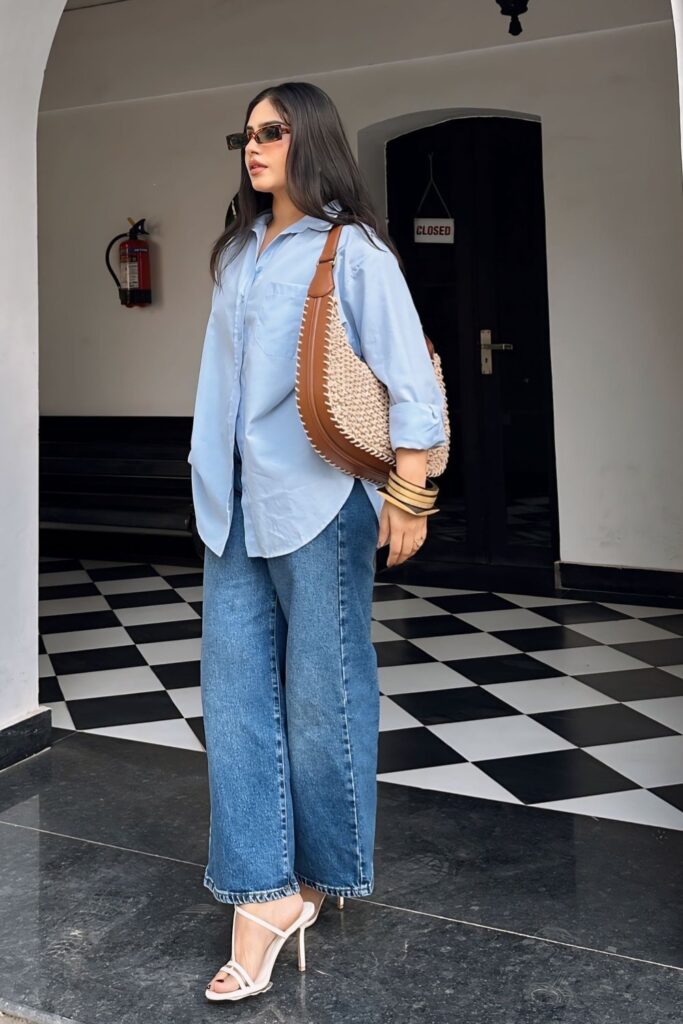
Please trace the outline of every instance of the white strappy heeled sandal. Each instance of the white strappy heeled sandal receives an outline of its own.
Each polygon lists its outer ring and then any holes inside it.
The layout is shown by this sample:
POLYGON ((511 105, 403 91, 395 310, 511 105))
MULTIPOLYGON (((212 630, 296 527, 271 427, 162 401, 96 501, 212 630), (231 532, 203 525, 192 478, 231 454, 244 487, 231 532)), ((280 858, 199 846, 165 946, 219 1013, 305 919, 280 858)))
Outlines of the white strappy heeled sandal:
POLYGON ((285 941, 298 929, 299 933, 298 954, 298 966, 300 971, 305 971, 305 927, 315 913, 315 903, 304 900, 303 908, 299 916, 285 931, 244 909, 241 905, 235 905, 235 914, 233 920, 232 941, 234 945, 236 914, 239 913, 274 932, 278 936, 266 949, 263 960, 256 977, 252 978, 244 966, 232 958, 219 969, 236 978, 239 988, 224 992, 215 992, 208 987, 205 991, 206 998, 213 1001, 236 1000, 268 991, 272 986, 270 979, 274 964, 285 941))

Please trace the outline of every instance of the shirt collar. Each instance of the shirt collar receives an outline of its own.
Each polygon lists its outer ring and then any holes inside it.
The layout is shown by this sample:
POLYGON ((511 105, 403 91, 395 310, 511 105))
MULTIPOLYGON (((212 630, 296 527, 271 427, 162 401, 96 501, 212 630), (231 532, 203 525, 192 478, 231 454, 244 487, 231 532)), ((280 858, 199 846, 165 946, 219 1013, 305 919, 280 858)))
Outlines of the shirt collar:
MULTIPOLYGON (((304 216, 282 230, 281 234, 296 233, 311 228, 320 231, 328 230, 333 226, 324 219, 309 215, 304 216)), ((268 208, 257 215, 250 229, 255 232, 260 240, 265 232, 266 223, 272 212, 272 208, 268 208)), ((336 199, 324 204, 323 209, 327 212, 333 214, 341 210, 341 203, 336 199)))

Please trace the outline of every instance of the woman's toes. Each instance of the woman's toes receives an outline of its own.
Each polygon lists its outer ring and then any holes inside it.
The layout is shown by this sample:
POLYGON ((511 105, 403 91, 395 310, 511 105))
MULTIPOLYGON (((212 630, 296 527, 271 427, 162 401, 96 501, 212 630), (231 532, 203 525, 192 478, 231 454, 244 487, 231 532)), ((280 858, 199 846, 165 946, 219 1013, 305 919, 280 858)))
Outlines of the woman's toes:
POLYGON ((237 986, 236 979, 230 975, 225 974, 225 972, 218 972, 208 986, 210 990, 217 992, 224 992, 233 990, 237 986))

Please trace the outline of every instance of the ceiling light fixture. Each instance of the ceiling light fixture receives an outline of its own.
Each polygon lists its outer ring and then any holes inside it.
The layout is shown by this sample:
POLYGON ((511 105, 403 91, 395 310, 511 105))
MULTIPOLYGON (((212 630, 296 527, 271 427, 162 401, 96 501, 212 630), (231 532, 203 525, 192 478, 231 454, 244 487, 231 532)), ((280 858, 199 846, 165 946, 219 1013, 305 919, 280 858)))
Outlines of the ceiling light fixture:
POLYGON ((514 36, 520 35, 523 30, 519 19, 519 15, 526 13, 528 6, 526 0, 496 0, 503 16, 510 18, 509 33, 514 36))

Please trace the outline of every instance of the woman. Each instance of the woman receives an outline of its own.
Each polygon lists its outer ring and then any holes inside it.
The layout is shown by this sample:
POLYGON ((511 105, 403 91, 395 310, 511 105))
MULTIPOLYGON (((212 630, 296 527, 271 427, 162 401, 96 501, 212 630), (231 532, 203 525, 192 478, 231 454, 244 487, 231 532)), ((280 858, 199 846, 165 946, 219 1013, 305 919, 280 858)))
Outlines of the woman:
POLYGON ((205 991, 208 999, 236 999, 268 989, 271 966, 285 939, 298 930, 302 970, 304 928, 314 921, 325 895, 362 896, 372 893, 379 702, 377 663, 371 639, 371 612, 377 548, 389 543, 388 567, 406 561, 426 539, 426 518, 384 501, 375 484, 338 471, 312 448, 299 419, 294 396, 296 348, 306 293, 330 226, 343 223, 334 270, 337 297, 350 341, 391 392, 390 433, 398 474, 415 485, 425 486, 427 449, 445 442, 441 395, 397 253, 376 217, 334 104, 324 91, 306 82, 289 82, 264 89, 249 103, 244 132, 228 137, 228 147, 242 149, 241 182, 231 221, 212 249, 210 267, 215 284, 199 374, 190 457, 197 529, 205 544, 201 686, 211 802, 209 853, 204 882, 218 901, 234 904, 231 960, 218 971, 205 991))

